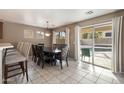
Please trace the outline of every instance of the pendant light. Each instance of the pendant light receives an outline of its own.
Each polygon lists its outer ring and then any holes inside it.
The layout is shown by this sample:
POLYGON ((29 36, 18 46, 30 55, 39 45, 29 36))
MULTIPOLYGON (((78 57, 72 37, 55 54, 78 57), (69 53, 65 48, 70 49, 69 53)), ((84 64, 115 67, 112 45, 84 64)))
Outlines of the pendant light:
MULTIPOLYGON (((49 34, 51 33, 47 32, 46 31, 45 36, 49 37, 51 35, 49 34)), ((48 21, 46 21, 47 27, 47 31, 49 31, 48 25, 48 21)))

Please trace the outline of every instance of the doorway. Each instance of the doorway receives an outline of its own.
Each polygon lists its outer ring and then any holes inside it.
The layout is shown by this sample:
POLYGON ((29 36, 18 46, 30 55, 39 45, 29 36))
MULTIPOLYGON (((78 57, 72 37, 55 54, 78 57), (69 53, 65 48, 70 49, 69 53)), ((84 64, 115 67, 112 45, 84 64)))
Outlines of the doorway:
POLYGON ((112 22, 107 22, 107 23, 95 25, 84 27, 83 26, 80 30, 80 60, 83 62, 89 63, 95 65, 109 69, 111 69, 112 61, 112 22))

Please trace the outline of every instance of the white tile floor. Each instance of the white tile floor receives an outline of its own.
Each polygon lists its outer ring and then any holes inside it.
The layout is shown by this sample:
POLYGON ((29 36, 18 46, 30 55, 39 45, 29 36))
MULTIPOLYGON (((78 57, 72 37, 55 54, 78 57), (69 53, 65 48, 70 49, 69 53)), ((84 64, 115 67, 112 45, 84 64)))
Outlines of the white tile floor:
MULTIPOLYGON (((111 64, 112 60, 112 52, 95 52, 94 57, 94 64, 100 66, 111 69, 111 66, 112 62, 111 64)), ((80 59, 83 61, 87 62, 88 63, 92 63, 92 55, 89 57, 82 58, 82 55, 80 59)), ((91 54, 92 54, 92 53, 91 52, 91 54)))
POLYGON ((30 60, 29 60, 28 64, 29 82, 26 81, 26 78, 21 75, 8 79, 8 83, 11 84, 117 84, 124 83, 124 75, 122 74, 114 74, 109 70, 88 64, 81 62, 77 62, 71 59, 69 61, 69 67, 66 66, 63 61, 63 70, 60 69, 60 67, 59 63, 55 66, 51 66, 46 64, 43 70, 41 67, 36 65, 35 63, 30 60))

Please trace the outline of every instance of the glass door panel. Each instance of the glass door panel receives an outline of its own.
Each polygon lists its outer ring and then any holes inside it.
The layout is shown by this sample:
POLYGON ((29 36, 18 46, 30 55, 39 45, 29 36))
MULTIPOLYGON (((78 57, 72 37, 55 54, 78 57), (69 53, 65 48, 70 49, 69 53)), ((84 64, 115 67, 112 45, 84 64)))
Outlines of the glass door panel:
POLYGON ((95 27, 94 32, 95 30, 94 35, 94 64, 100 66, 111 69, 112 55, 112 24, 106 24, 108 25, 104 25, 97 27, 95 27))
POLYGON ((93 57, 93 30, 95 30, 91 27, 86 27, 88 28, 82 28, 80 32, 80 57, 82 62, 85 62, 92 63, 93 57))

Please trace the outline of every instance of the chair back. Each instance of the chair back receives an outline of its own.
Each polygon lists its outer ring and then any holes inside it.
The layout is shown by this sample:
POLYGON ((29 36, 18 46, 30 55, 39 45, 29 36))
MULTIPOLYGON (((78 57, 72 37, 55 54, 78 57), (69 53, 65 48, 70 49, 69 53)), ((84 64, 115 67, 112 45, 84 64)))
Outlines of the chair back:
POLYGON ((43 56, 43 52, 44 46, 40 45, 37 45, 37 49, 36 49, 38 56, 42 58, 43 56))
POLYGON ((32 45, 32 50, 33 56, 36 56, 36 45, 32 45))
POLYGON ((31 43, 27 42, 24 42, 23 49, 22 48, 22 53, 27 59, 28 60, 31 47, 31 43))
POLYGON ((18 42, 16 49, 17 48, 18 50, 21 44, 21 42, 18 42))
POLYGON ((82 48, 81 50, 82 56, 85 56, 90 57, 90 49, 88 48, 82 48))
POLYGON ((24 42, 19 42, 17 46, 17 50, 20 52, 22 52, 23 46, 24 46, 24 42))
POLYGON ((5 49, 3 49, 2 54, 2 62, 5 63, 5 59, 7 52, 7 48, 5 49))
POLYGON ((62 53, 61 56, 62 54, 62 59, 65 60, 68 56, 68 47, 67 46, 63 48, 62 49, 62 53))

